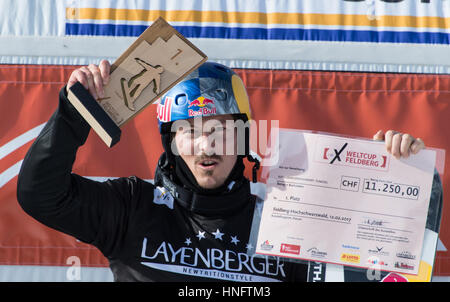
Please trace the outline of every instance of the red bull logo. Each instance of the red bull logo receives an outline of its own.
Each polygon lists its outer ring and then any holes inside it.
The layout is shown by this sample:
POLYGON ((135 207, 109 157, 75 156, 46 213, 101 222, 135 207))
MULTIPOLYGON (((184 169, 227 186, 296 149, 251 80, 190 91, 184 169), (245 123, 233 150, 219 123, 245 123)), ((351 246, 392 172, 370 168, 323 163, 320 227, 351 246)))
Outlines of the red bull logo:
POLYGON ((212 109, 207 108, 203 108, 207 105, 210 104, 214 105, 214 101, 211 99, 200 96, 194 100, 189 102, 189 104, 188 108, 195 107, 199 107, 199 110, 194 110, 190 109, 189 108, 188 113, 190 117, 200 116, 200 115, 204 116, 216 114, 217 110, 216 111, 215 105, 212 109))
POLYGON ((157 109, 157 113, 158 119, 162 122, 169 122, 171 118, 171 114, 172 104, 174 100, 172 97, 166 97, 163 105, 161 105, 161 103, 158 104, 157 109))
POLYGON ((201 96, 190 102, 188 108, 195 106, 200 107, 204 107, 208 104, 214 104, 214 101, 210 99, 201 96))

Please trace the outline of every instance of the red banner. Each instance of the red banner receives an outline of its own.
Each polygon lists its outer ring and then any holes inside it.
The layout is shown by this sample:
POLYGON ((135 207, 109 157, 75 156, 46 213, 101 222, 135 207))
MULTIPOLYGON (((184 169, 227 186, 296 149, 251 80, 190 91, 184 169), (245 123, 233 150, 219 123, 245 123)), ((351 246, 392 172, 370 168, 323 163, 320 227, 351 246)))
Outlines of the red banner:
MULTIPOLYGON (((237 70, 247 87, 254 119, 271 121, 279 120, 279 127, 313 130, 357 136, 370 137, 380 129, 393 129, 411 134, 424 140, 427 146, 450 150, 450 141, 448 137, 450 126, 449 115, 450 75, 438 75, 396 74, 269 70, 247 70, 237 70)), ((68 257, 75 255, 79 257, 83 266, 107 266, 108 262, 97 249, 46 227, 37 222, 22 211, 16 200, 17 173, 26 152, 42 126, 57 107, 59 91, 75 67, 71 66, 2 65, 0 71, 0 265, 65 265, 68 257)), ((151 105, 122 129, 122 140, 109 150, 92 130, 86 144, 79 150, 73 171, 83 176, 98 177, 114 177, 134 175, 146 179, 153 179, 154 168, 162 150, 156 120, 156 106, 151 105)), ((450 251, 437 252, 434 275, 450 275, 450 251)), ((450 248, 450 211, 445 205, 439 237, 445 247, 450 248)), ((444 175, 442 179, 444 186, 444 203, 450 188, 449 175, 444 175)), ((445 157, 445 165, 449 167, 450 154, 445 157)), ((246 175, 250 176, 251 169, 246 169, 246 175)))

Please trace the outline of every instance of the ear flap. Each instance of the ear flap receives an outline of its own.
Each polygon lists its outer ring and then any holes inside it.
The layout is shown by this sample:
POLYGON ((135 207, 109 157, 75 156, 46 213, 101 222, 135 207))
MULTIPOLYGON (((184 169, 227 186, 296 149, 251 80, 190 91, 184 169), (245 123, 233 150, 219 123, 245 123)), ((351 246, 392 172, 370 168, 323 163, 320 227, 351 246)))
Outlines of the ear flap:
POLYGON ((161 124, 161 137, 162 145, 165 151, 166 156, 165 157, 163 161, 165 162, 160 162, 162 168, 170 167, 170 165, 174 166, 175 162, 175 158, 173 153, 171 149, 171 145, 173 137, 173 133, 171 132, 172 122, 168 122, 170 123, 165 123, 161 124))

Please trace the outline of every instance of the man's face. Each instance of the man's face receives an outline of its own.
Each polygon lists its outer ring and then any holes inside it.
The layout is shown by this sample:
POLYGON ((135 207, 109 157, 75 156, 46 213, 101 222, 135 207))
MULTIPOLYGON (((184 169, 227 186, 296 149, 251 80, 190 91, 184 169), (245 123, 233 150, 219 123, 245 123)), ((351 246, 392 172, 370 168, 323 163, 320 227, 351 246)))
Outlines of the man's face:
POLYGON ((232 115, 223 115, 219 116, 196 118, 186 120, 188 127, 178 128, 175 133, 174 142, 177 148, 177 152, 185 162, 194 176, 198 184, 205 189, 213 189, 219 187, 224 183, 234 166, 237 160, 236 149, 236 140, 235 129, 226 128, 226 120, 233 121, 232 115), (230 145, 232 150, 230 151, 230 145))

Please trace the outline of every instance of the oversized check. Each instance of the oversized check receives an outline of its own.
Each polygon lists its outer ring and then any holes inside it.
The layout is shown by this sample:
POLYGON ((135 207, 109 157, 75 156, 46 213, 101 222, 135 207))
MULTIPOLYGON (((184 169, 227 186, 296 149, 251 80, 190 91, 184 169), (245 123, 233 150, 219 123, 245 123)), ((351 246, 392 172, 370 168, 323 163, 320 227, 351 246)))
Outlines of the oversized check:
POLYGON ((406 159, 397 160, 387 152, 384 143, 371 140, 348 138, 325 134, 320 134, 304 131, 280 129, 276 145, 278 164, 264 167, 263 176, 267 183, 267 194, 263 209, 256 247, 256 253, 270 255, 341 264, 349 266, 372 268, 376 263, 380 270, 417 274, 418 270, 432 185, 436 156, 435 151, 426 149, 406 159))

